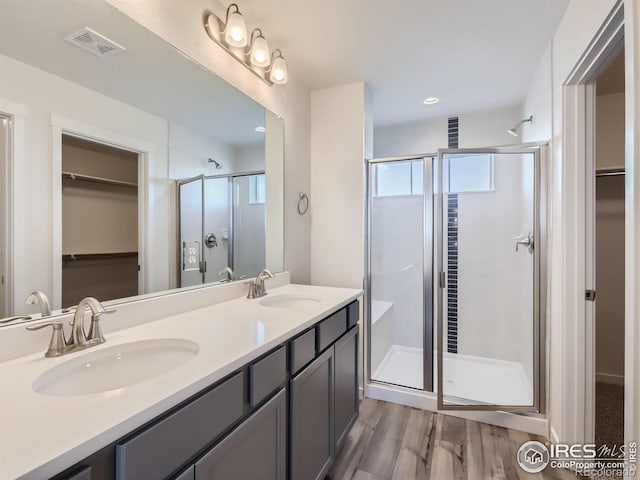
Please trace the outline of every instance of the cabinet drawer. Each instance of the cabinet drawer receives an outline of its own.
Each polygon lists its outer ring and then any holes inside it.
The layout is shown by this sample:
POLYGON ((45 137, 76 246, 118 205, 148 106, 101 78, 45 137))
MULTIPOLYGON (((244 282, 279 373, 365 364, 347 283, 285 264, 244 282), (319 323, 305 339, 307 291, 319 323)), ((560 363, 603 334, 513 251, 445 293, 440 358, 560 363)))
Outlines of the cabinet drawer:
POLYGON ((356 325, 359 321, 359 302, 356 300, 347 306, 347 322, 348 324, 347 329, 349 329, 356 325))
POLYGON ((317 339, 318 351, 321 352, 338 339, 347 329, 347 309, 343 308, 326 319, 321 322, 317 327, 317 339))
POLYGON ((195 478, 199 480, 286 480, 287 424, 287 391, 283 389, 259 409, 201 458, 195 465, 195 478))
POLYGON ((296 373, 308 363, 314 359, 316 352, 316 333, 315 329, 312 329, 307 332, 292 340, 290 344, 290 349, 291 371, 292 375, 296 373))
POLYGON ((286 372, 286 349, 284 346, 249 366, 249 400, 251 407, 255 406, 287 381, 286 372))
POLYGON ((243 416, 243 395, 244 373, 240 372, 223 383, 159 422, 132 438, 116 445, 116 478, 122 480, 137 480, 143 478, 165 478, 182 465, 190 458, 243 416))

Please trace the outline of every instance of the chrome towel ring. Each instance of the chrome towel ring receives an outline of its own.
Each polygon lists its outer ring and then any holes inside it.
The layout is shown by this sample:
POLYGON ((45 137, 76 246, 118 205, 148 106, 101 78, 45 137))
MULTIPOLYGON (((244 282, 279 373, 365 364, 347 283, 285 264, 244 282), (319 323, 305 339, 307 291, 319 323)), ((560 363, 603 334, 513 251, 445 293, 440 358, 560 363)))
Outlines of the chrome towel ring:
POLYGON ((299 198, 297 207, 299 215, 303 215, 308 211, 309 205, 309 199, 307 195, 303 192, 299 192, 299 198))

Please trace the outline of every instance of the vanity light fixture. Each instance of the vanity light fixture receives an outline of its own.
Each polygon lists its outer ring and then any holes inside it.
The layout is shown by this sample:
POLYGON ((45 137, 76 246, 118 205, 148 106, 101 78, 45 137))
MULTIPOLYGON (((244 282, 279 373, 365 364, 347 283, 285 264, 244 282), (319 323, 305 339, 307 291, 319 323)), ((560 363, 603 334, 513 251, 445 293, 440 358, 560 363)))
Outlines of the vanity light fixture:
POLYGON ((234 47, 245 47, 247 44, 247 30, 245 22, 237 4, 233 3, 227 8, 226 15, 224 32, 224 39, 227 44, 234 47), (232 7, 236 10, 232 12, 232 7))
POLYGON ((422 102, 426 105, 433 105, 437 104, 440 100, 438 97, 428 97, 422 102))
POLYGON ((263 126, 259 126, 255 128, 255 131, 260 133, 264 133, 266 130, 267 129, 263 126))
POLYGON ((270 62, 270 50, 267 42, 260 29, 258 27, 252 31, 250 42, 246 52, 249 57, 249 60, 252 65, 259 67, 268 67, 270 62))
POLYGON ((286 63, 283 56, 282 57, 282 52, 278 49, 276 49, 273 54, 271 62, 271 66, 268 70, 269 78, 273 83, 278 84, 286 84, 288 79, 288 75, 286 63))
POLYGON ((288 79, 287 67, 282 52, 278 49, 272 53, 261 28, 254 28, 251 32, 250 38, 248 38, 246 24, 237 4, 233 3, 228 6, 224 20, 212 13, 208 12, 205 17, 204 27, 207 33, 212 40, 268 85, 279 84, 286 84, 288 79))

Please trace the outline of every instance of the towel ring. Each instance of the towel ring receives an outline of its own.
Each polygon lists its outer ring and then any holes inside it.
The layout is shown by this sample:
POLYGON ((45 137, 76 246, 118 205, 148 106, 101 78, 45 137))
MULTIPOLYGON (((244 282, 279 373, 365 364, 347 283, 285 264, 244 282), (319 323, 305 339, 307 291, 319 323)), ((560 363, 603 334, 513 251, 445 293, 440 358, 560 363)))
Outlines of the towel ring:
POLYGON ((303 192, 299 192, 299 198, 297 207, 299 215, 303 215, 308 211, 309 205, 309 199, 307 195, 303 192))

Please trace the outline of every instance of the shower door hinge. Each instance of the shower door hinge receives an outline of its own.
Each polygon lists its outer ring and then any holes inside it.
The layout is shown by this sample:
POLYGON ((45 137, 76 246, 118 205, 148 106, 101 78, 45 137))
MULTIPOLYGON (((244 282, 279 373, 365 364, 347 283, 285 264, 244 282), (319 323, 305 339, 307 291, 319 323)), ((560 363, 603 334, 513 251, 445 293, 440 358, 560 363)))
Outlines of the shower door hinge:
POLYGON ((441 288, 445 288, 446 286, 446 272, 442 271, 439 275, 439 287, 441 288))
POLYGON ((594 290, 586 290, 585 296, 585 300, 588 301, 592 302, 595 301, 596 295, 596 291, 594 290))

